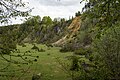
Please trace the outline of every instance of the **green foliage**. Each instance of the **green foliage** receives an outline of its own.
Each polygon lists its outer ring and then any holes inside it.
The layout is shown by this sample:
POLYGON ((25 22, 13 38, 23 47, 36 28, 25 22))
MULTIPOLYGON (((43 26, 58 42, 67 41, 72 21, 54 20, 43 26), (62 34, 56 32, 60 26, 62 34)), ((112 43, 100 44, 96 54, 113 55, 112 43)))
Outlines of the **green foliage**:
MULTIPOLYGON (((62 71, 61 65, 57 62, 56 58, 60 57, 59 58, 60 60, 65 63, 69 63, 68 62, 65 57, 72 55, 72 53, 65 53, 64 56, 61 52, 60 54, 59 50, 61 48, 57 47, 53 47, 49 50, 48 51, 47 46, 39 44, 36 44, 36 46, 45 50, 45 52, 40 52, 32 50, 31 51, 31 46, 32 47, 34 46, 31 44, 25 43, 26 47, 24 47, 17 45, 17 49, 20 50, 20 53, 14 52, 16 53, 11 53, 12 56, 11 57, 12 61, 17 61, 23 63, 27 63, 26 61, 32 60, 33 62, 34 63, 22 64, 11 64, 6 68, 5 67, 8 65, 9 61, 8 63, 1 58, 1 55, 0 58, 2 60, 0 60, 0 80, 6 80, 6 78, 10 80, 15 80, 13 79, 19 80, 17 79, 22 80, 31 80, 34 73, 35 74, 42 73, 41 79, 44 80, 65 80, 69 79, 68 74, 67 76, 63 70, 62 71), (30 51, 30 52, 25 53, 27 52, 25 51, 30 51), (1 69, 2 69, 4 68, 6 69, 2 70, 1 69), (26 55, 24 56, 23 56, 22 55, 26 55), (21 56, 23 57, 21 58, 21 56), (37 63, 36 61, 37 59, 37 63), (18 57, 15 57, 16 56, 18 57)), ((2 55, 9 60, 10 58, 10 56, 8 55, 2 55)))
POLYGON ((116 79, 116 80, 120 79, 119 75, 120 75, 119 69, 120 71, 120 64, 119 66, 120 62, 120 39, 119 41, 120 37, 120 31, 119 33, 120 28, 120 24, 118 24, 113 27, 107 30, 104 35, 102 35, 101 39, 96 40, 95 45, 94 43, 95 53, 96 51, 95 56, 96 54, 95 58, 97 58, 94 60, 98 61, 98 65, 100 69, 101 68, 104 70, 101 70, 101 72, 104 71, 104 75, 106 76, 105 79, 107 78, 108 79, 116 79))
POLYGON ((19 43, 20 46, 25 47, 27 46, 23 43, 19 43))
POLYGON ((79 49, 74 51, 74 54, 79 55, 85 55, 86 54, 86 50, 82 48, 79 49))
MULTIPOLYGON (((82 42, 86 44, 85 45, 81 47, 85 47, 82 49, 76 50, 75 53, 78 54, 82 54, 80 58, 73 58, 73 60, 77 61, 79 65, 79 75, 74 79, 77 80, 112 80, 110 79, 118 80, 120 79, 119 75, 120 75, 119 71, 120 69, 120 51, 120 39, 120 23, 119 25, 120 18, 117 16, 120 16, 119 10, 118 10, 120 7, 120 1, 118 0, 89 0, 89 2, 86 2, 85 6, 83 9, 82 19, 83 21, 81 28, 81 30, 84 35, 82 36, 77 36, 81 43, 82 42), (88 61, 82 61, 80 60, 83 54, 88 61), (92 48, 92 52, 90 49, 89 51, 89 47, 92 48), (93 43, 94 45, 94 46, 89 44, 93 43), (87 51, 86 47, 88 47, 88 49, 87 51)), ((88 0, 84 0, 82 1, 86 1, 88 0)), ((74 66, 76 63, 73 64, 73 65, 74 66)), ((76 66, 75 68, 77 68, 76 66)))
POLYGON ((24 26, 28 27, 28 26, 33 28, 34 29, 38 29, 41 22, 41 17, 39 16, 34 16, 30 17, 27 19, 26 20, 23 24, 24 26))
POLYGON ((41 48, 39 51, 40 52, 45 52, 45 50, 41 48))
POLYGON ((86 4, 83 9, 83 10, 85 14, 82 16, 86 17, 86 16, 92 19, 95 18, 99 21, 98 22, 97 24, 99 28, 100 26, 100 29, 105 29, 105 26, 107 28, 111 26, 120 20, 119 16, 120 16, 119 10, 120 6, 120 1, 118 0, 91 0, 88 2, 86 2, 86 4))
MULTIPOLYGON (((76 80, 98 80, 113 79, 118 80, 120 79, 119 74, 120 76, 120 65, 119 67, 120 61, 120 31, 120 26, 119 22, 120 20, 119 16, 120 16, 119 10, 120 6, 120 1, 118 0, 88 0, 90 1, 86 3, 84 8, 83 9, 83 14, 81 15, 80 12, 76 13, 76 17, 77 16, 82 16, 82 24, 81 24, 79 32, 75 35, 75 39, 71 41, 64 44, 60 50, 60 52, 75 51, 73 55, 76 55, 71 58, 72 62, 71 66, 67 70, 69 69, 73 72, 67 73, 69 74, 73 77, 75 77, 71 79, 76 80), (79 74, 77 75, 73 75, 74 72, 79 74), (93 43, 93 46, 91 46, 91 43, 93 43)), ((16 44, 22 42, 26 41, 27 42, 31 42, 44 43, 49 44, 54 42, 61 38, 62 36, 66 35, 66 27, 67 25, 68 27, 72 20, 65 21, 65 19, 61 19, 59 20, 55 19, 54 21, 48 16, 43 17, 42 21, 40 17, 41 16, 33 16, 28 18, 25 22, 18 27, 14 29, 10 27, 6 29, 7 30, 1 28, 0 31, 0 54, 11 54, 9 53, 15 49, 16 49, 16 44)), ((18 15, 23 16, 29 15, 28 14, 28 12, 23 12, 21 15, 21 12, 16 13, 15 11, 9 13, 9 8, 8 11, 8 15, 6 14, 1 17, 0 15, 0 17, 1 22, 7 21, 9 17, 7 16, 13 15, 10 17, 14 17, 18 15)), ((31 49, 33 49, 37 51, 38 52, 46 52, 42 47, 41 50, 38 46, 34 45, 31 49)), ((29 58, 27 57, 24 58, 19 54, 16 56, 24 59, 22 60, 26 60, 29 58)), ((10 3, 14 3, 14 0, 7 0, 9 4, 10 3)), ((1 3, 5 2, 2 0, 0 3, 4 8, 5 6, 5 5, 1 3)), ((47 53, 47 55, 51 56, 53 54, 47 53)), ((0 14, 4 11, 2 7, 2 12, 0 10, 0 14)), ((29 50, 24 53, 30 53, 29 50)), ((38 59, 34 59, 35 62, 38 59)), ((52 45, 47 45, 50 46, 52 45)), ((26 48, 28 47, 23 47, 26 48)), ((32 61, 27 61, 30 62, 32 61)))
POLYGON ((74 44, 74 43, 69 42, 67 43, 61 47, 60 52, 64 52, 62 53, 67 52, 71 52, 75 50, 76 48, 74 44))
POLYGON ((20 25, 20 27, 18 27, 18 30, 16 36, 17 34, 17 42, 19 43, 26 42, 33 43, 31 42, 38 43, 43 43, 47 44, 52 43, 56 41, 64 35, 65 35, 65 31, 66 25, 67 27, 70 23, 70 21, 65 21, 65 19, 60 19, 60 21, 52 21, 52 19, 48 16, 44 16, 42 20, 41 19, 39 16, 33 16, 31 17, 30 17, 27 19, 26 20, 23 24, 20 25))
MULTIPOLYGON (((76 57, 72 58, 73 60, 77 61, 77 65, 78 63, 79 67, 74 67, 77 68, 78 68, 79 72, 78 71, 79 75, 74 79, 77 80, 94 80, 92 79, 97 80, 106 80, 106 79, 110 80, 113 79, 118 80, 120 79, 119 75, 120 75, 119 69, 120 70, 120 42, 119 38, 120 40, 120 31, 119 33, 120 28, 120 24, 119 23, 115 25, 113 26, 115 27, 112 27, 107 30, 106 30, 104 34, 101 34, 101 38, 100 39, 96 38, 93 43, 91 47, 93 49, 86 48, 88 49, 83 48, 85 49, 80 49, 75 51, 74 53, 76 54, 80 54, 81 57, 77 58, 76 57), (87 60, 88 61, 82 60, 82 55, 85 55, 85 57, 87 60)), ((74 66, 76 63, 74 63, 73 65, 74 66)))
POLYGON ((79 71, 80 65, 79 67, 79 62, 78 57, 74 56, 71 57, 72 61, 72 62, 70 70, 75 71, 79 71))
POLYGON ((41 48, 40 50, 39 47, 34 44, 34 46, 30 49, 35 50, 39 52, 45 52, 45 50, 41 48))
POLYGON ((13 51, 15 48, 16 50, 16 38, 15 31, 10 30, 8 27, 5 27, 5 29, 0 28, 4 31, 2 33, 1 31, 0 38, 0 54, 10 54, 12 50, 13 51))
POLYGON ((39 49, 34 43, 34 45, 31 49, 38 51, 39 51, 39 49))
POLYGON ((48 16, 44 16, 42 20, 42 24, 46 25, 46 27, 48 27, 52 25, 53 24, 52 19, 48 16))
MULTIPOLYGON (((29 15, 29 12, 32 10, 22 11, 17 8, 19 7, 20 8, 24 8, 25 7, 25 3, 22 2, 22 0, 1 0, 0 3, 0 22, 3 23, 10 21, 10 18, 14 18, 18 16, 22 16, 23 17, 24 16, 25 17, 29 15)), ((17 34, 16 36, 17 31, 12 29, 12 27, 9 27, 1 30, 4 30, 0 32, 0 54, 4 53, 5 54, 10 54, 11 51, 16 48, 16 40, 17 34)))
POLYGON ((81 16, 81 14, 79 10, 77 13, 75 13, 76 18, 77 16, 81 16))
POLYGON ((21 1, 23 0, 1 0, 0 3, 0 22, 2 23, 7 22, 11 19, 9 18, 14 18, 18 16, 20 16, 25 17, 29 15, 29 12, 31 12, 31 8, 29 11, 29 8, 26 12, 25 10, 23 11, 18 9, 18 8, 22 8, 26 7, 26 4, 21 1))
MULTIPOLYGON (((78 67, 80 71, 79 74, 80 75, 76 77, 75 80, 98 80, 113 79, 118 80, 120 79, 119 74, 120 76, 119 69, 120 71, 119 66, 120 63, 119 58, 120 60, 119 53, 120 55, 119 50, 120 50, 119 47, 120 44, 119 43, 119 23, 118 25, 120 19, 116 16, 120 15, 118 10, 115 8, 119 8, 120 5, 119 4, 120 2, 117 0, 113 1, 109 0, 89 0, 91 1, 87 2, 83 10, 84 10, 83 14, 82 15, 82 19, 84 22, 82 23, 81 30, 82 32, 79 33, 83 33, 82 36, 78 36, 78 38, 81 42, 86 44, 82 47, 87 47, 87 45, 89 45, 88 48, 89 47, 94 47, 94 49, 92 49, 92 51, 88 49, 88 50, 85 48, 76 50, 74 53, 76 54, 85 55, 86 60, 87 59, 89 63, 87 63, 87 61, 82 61, 77 58, 73 59, 74 60, 78 59, 78 63, 81 65, 78 67), (116 17, 113 17, 114 11, 115 11, 117 15, 114 16, 116 17), (92 43, 95 42, 94 46, 91 46, 90 44, 92 43), (113 24, 117 24, 117 28, 115 25, 113 24), (98 34, 100 35, 95 35, 98 34), (95 53, 92 53, 93 52, 95 53)), ((73 65, 74 66, 76 63, 73 64, 73 65)))
POLYGON ((32 79, 33 80, 40 80, 41 78, 41 73, 40 75, 38 74, 33 74, 32 79))

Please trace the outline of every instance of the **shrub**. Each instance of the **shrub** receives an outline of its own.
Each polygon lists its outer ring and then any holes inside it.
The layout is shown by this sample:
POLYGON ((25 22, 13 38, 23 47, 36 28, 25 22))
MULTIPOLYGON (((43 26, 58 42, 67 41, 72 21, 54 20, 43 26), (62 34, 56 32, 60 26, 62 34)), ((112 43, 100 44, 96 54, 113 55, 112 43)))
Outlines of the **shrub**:
POLYGON ((52 47, 54 46, 50 44, 46 44, 47 47, 52 47))
POLYGON ((61 47, 60 52, 71 52, 77 49, 78 48, 76 44, 77 43, 71 42, 69 42, 67 43, 61 47))
POLYGON ((41 48, 39 51, 40 52, 45 52, 45 50, 41 48))
POLYGON ((40 80, 42 75, 41 73, 37 74, 33 74, 32 79, 33 80, 40 80))
POLYGON ((84 48, 80 48, 80 49, 74 51, 74 54, 79 55, 85 55, 86 54, 86 50, 84 48))
POLYGON ((107 79, 112 80, 110 79, 119 80, 120 78, 120 64, 119 66, 120 62, 120 24, 115 26, 114 26, 108 29, 100 39, 96 39, 96 40, 93 45, 94 45, 95 62, 99 63, 96 65, 99 66, 98 69, 97 68, 94 74, 98 74, 97 77, 101 77, 98 75, 102 75, 101 76, 105 78, 103 79, 107 79), (102 76, 103 75, 105 76, 102 76))
POLYGON ((22 43, 17 44, 23 47, 25 47, 27 46, 23 43, 22 43))
POLYGON ((39 51, 39 49, 34 43, 34 45, 31 49, 38 51, 39 51))

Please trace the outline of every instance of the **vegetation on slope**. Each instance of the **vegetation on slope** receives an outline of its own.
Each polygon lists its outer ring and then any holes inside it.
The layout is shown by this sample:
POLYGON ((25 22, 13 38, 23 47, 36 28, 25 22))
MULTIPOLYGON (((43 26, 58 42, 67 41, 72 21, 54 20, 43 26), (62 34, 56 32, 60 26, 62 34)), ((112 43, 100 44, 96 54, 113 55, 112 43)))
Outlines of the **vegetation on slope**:
MULTIPOLYGON (((71 70, 67 73, 69 74, 70 73, 71 75, 72 80, 101 80, 111 79, 118 80, 120 79, 120 71, 119 73, 120 67, 119 63, 120 61, 120 41, 119 43, 120 36, 119 32, 120 28, 120 23, 119 25, 120 20, 119 16, 120 16, 119 10, 120 6, 120 1, 118 0, 89 0, 89 2, 86 2, 85 6, 83 9, 82 15, 79 11, 76 15, 77 16, 72 22, 72 19, 67 21, 66 22, 64 18, 59 21, 55 20, 53 22, 49 16, 45 16, 42 20, 39 16, 34 16, 30 18, 29 18, 22 24, 15 27, 10 26, 6 27, 0 27, 0 52, 1 56, 5 61, 9 62, 13 62, 13 60, 5 58, 4 56, 6 55, 3 54, 10 54, 6 56, 11 56, 10 55, 11 51, 14 51, 16 48, 16 44, 22 44, 22 46, 24 42, 35 43, 33 42, 38 43, 47 44, 47 46, 52 47, 54 46, 48 44, 53 43, 57 41, 58 41, 60 45, 61 43, 63 44, 61 47, 60 51, 63 52, 74 51, 74 55, 70 56, 69 59, 72 63, 72 66, 68 67, 69 66, 62 66, 63 68, 71 70), (80 15, 81 15, 80 20, 81 21, 78 20, 80 15), (70 39, 74 36, 73 40, 70 39), (70 72, 70 71, 72 71, 72 75, 70 72), (79 29, 80 26, 80 31, 79 29)), ((40 51, 39 50, 35 45, 33 48, 38 51, 40 51)))

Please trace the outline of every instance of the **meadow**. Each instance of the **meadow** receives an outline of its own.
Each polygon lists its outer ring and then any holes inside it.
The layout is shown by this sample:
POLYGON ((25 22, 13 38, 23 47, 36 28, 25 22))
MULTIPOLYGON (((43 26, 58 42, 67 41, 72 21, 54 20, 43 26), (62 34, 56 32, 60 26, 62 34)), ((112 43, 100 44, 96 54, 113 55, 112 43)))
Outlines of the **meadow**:
POLYGON ((58 47, 47 47, 46 45, 36 44, 36 45, 40 50, 42 49, 43 51, 38 51, 30 49, 34 46, 31 44, 26 43, 24 47, 23 46, 19 46, 18 44, 17 49, 17 51, 13 52, 9 55, 3 55, 4 57, 5 58, 1 57, 0 58, 0 80, 31 80, 33 75, 35 74, 39 74, 40 72, 41 76, 41 80, 70 80, 70 78, 68 74, 64 71, 63 66, 63 65, 59 63, 68 64, 69 64, 69 60, 65 57, 70 56, 74 53, 70 52, 63 53, 59 52, 60 48, 58 47), (6 61, 5 59, 11 60, 12 62, 6 61), (15 63, 12 63, 13 61, 15 63))

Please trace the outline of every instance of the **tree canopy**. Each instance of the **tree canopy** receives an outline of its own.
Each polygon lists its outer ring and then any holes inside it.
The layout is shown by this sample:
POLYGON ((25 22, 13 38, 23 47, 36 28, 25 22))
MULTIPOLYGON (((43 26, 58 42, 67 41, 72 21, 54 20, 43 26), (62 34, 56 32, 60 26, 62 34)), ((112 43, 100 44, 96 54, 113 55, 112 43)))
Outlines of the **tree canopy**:
MULTIPOLYGON (((87 17, 88 16, 91 18, 97 18, 99 23, 99 26, 110 27, 111 26, 120 20, 120 16, 119 18, 120 14, 120 0, 90 0, 87 2, 86 3, 83 9, 83 13, 84 11, 87 17)), ((81 0, 83 1, 85 0, 81 0)))
POLYGON ((24 10, 25 8, 24 7, 25 7, 25 3, 22 2, 22 0, 2 0, 0 1, 0 21, 2 24, 3 22, 8 22, 8 21, 11 21, 10 18, 13 18, 14 17, 14 18, 18 16, 21 16, 21 17, 28 16, 30 11, 31 12, 31 9, 28 9, 28 10, 24 10), (19 8, 22 8, 22 9, 19 8), (23 9, 23 10, 22 10, 23 9))

